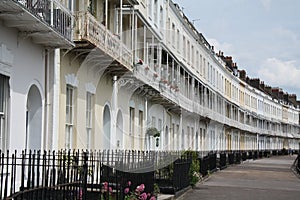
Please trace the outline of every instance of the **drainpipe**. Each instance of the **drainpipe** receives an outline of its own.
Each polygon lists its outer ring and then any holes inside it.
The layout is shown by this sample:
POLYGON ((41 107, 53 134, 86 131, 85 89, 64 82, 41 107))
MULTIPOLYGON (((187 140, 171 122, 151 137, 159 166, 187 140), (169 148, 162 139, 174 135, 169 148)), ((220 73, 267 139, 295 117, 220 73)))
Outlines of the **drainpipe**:
POLYGON ((53 24, 54 20, 53 16, 54 12, 53 14, 54 7, 54 3, 53 0, 51 0, 50 5, 50 13, 51 11, 50 16, 50 25, 53 26, 54 22, 53 24))
POLYGON ((184 144, 182 147, 182 141, 183 143, 182 138, 182 133, 183 135, 182 128, 182 119, 183 121, 182 116, 182 112, 181 110, 180 116, 179 131, 178 135, 179 133, 179 138, 178 138, 180 142, 179 143, 179 147, 177 148, 183 150, 184 146, 184 144))
POLYGON ((151 150, 150 147, 150 138, 146 133, 146 131, 148 127, 148 100, 149 99, 145 98, 145 118, 146 126, 144 126, 145 140, 144 145, 145 145, 144 149, 147 150, 151 150))
MULTIPOLYGON (((49 148, 49 144, 47 144, 48 138, 49 137, 48 132, 48 108, 49 110, 48 103, 48 90, 49 92, 48 85, 48 79, 49 73, 48 69, 49 57, 49 52, 46 48, 45 53, 44 62, 45 62, 44 83, 44 113, 43 122, 44 126, 43 127, 44 131, 43 138, 43 148, 41 149, 47 149, 49 148)), ((26 144, 27 146, 27 143, 26 144)))
POLYGON ((241 134, 239 130, 238 133, 238 149, 236 150, 240 151, 240 140, 241 134))
POLYGON ((257 150, 259 150, 259 134, 257 132, 257 150))
POLYGON ((198 120, 194 119, 194 139, 195 143, 194 141, 194 146, 192 150, 198 151, 197 147, 198 145, 199 139, 197 133, 199 134, 197 125, 197 121, 198 120), (198 141, 197 139, 198 137, 198 141))
POLYGON ((117 80, 118 78, 117 76, 113 76, 113 83, 112 100, 112 119, 111 117, 112 125, 111 138, 110 149, 115 149, 113 148, 117 147, 116 139, 117 123, 117 115, 118 101, 117 96, 118 98, 118 84, 117 80))
POLYGON ((123 11, 122 7, 123 3, 123 0, 120 0, 120 22, 119 26, 121 27, 119 27, 121 42, 122 40, 122 32, 123 18, 122 20, 123 16, 123 11))
MULTIPOLYGON (((134 52, 135 49, 134 44, 135 46, 134 41, 135 32, 134 28, 135 30, 134 21, 134 10, 133 8, 132 13, 130 17, 131 17, 129 24, 130 22, 131 30, 131 50, 134 52)), ((132 59, 135 63, 135 57, 133 52, 132 57, 132 59)))
POLYGON ((162 150, 163 152, 165 143, 164 139, 165 141, 165 136, 166 132, 165 131, 166 121, 165 117, 166 119, 165 113, 165 109, 163 109, 163 115, 162 120, 163 118, 161 128, 160 143, 160 150, 162 150))
POLYGON ((58 148, 58 142, 59 124, 59 114, 60 116, 59 110, 59 106, 60 106, 59 102, 60 92, 59 94, 60 80, 60 51, 59 49, 55 49, 54 52, 54 62, 53 81, 53 106, 52 125, 52 139, 51 150, 57 150, 58 148))
POLYGON ((148 48, 146 38, 146 32, 147 34, 146 30, 146 26, 144 26, 143 29, 144 34, 143 37, 144 44, 143 48, 144 46, 144 51, 143 55, 144 57, 143 58, 145 63, 147 63, 149 65, 148 59, 146 55, 147 55, 148 52, 146 52, 148 48))
MULTIPOLYGON (((108 15, 107 17, 108 13, 108 0, 105 0, 105 29, 107 29, 108 25, 108 15)), ((107 35, 107 32, 106 33, 107 35)))
MULTIPOLYGON (((135 28, 134 35, 134 51, 135 49, 134 53, 135 51, 134 57, 135 55, 134 59, 136 57, 137 53, 137 49, 141 48, 138 46, 138 40, 137 42, 138 36, 137 19, 137 15, 134 14, 136 13, 133 13, 134 25, 134 30, 135 28)), ((141 59, 140 55, 139 56, 141 59)), ((134 12, 134 10, 132 11, 134 12)))
POLYGON ((172 113, 168 110, 167 109, 165 110, 167 114, 166 116, 170 116, 170 120, 169 123, 170 123, 168 127, 169 128, 168 131, 168 135, 167 142, 168 146, 166 147, 167 149, 165 150, 172 150, 175 148, 171 149, 171 147, 170 149, 171 145, 173 145, 175 140, 174 141, 174 137, 173 140, 173 144, 171 144, 171 139, 169 139, 173 136, 170 135, 173 135, 173 131, 175 130, 171 129, 174 128, 172 126, 173 117, 172 113), (171 131, 169 130, 173 130, 171 131))

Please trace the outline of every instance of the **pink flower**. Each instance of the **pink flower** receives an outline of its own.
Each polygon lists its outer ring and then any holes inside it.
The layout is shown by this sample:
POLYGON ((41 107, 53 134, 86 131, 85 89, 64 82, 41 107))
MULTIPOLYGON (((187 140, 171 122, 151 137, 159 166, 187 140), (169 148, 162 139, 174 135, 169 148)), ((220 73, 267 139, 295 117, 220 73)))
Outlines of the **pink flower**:
POLYGON ((129 192, 129 188, 125 188, 124 191, 125 194, 128 194, 129 192))
POLYGON ((81 188, 79 190, 79 199, 82 199, 83 196, 83 192, 81 188))
POLYGON ((156 198, 157 197, 153 196, 149 199, 152 200, 156 200, 156 198))
POLYGON ((137 189, 139 192, 143 192, 145 188, 145 186, 146 185, 142 184, 141 185, 137 187, 137 189))
POLYGON ((104 192, 107 192, 109 190, 108 186, 108 182, 104 182, 103 185, 102 189, 103 189, 104 192))
POLYGON ((128 181, 127 185, 130 186, 131 186, 131 181, 128 181))
POLYGON ((142 200, 147 200, 147 194, 146 193, 142 193, 139 198, 142 200))
POLYGON ((145 185, 143 184, 140 185, 140 186, 142 189, 143 191, 145 189, 145 185))

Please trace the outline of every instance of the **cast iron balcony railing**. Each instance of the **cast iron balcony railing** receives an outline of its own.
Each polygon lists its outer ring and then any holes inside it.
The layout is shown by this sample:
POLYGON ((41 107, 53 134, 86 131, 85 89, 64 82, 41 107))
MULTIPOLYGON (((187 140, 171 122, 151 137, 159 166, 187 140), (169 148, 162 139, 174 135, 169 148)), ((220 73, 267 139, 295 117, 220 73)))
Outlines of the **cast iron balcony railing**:
POLYGON ((97 21, 93 15, 86 11, 80 11, 75 13, 76 23, 74 35, 74 41, 82 41, 86 40, 119 62, 127 68, 127 69, 132 70, 132 63, 133 65, 132 56, 132 51, 128 49, 124 43, 115 35, 111 32, 103 25, 97 21))
POLYGON ((16 28, 26 36, 32 37, 34 42, 46 46, 62 48, 63 47, 70 47, 74 46, 72 40, 72 29, 73 19, 71 11, 64 6, 57 0, 2 0, 0 3, 0 18, 5 21, 7 26, 16 28))

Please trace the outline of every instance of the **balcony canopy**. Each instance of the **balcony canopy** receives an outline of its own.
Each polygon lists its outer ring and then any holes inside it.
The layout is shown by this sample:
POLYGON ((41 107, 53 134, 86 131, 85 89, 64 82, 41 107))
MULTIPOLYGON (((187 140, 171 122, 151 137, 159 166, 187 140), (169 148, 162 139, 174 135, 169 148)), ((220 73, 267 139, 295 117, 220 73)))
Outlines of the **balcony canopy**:
POLYGON ((24 37, 31 37, 34 43, 42 45, 46 47, 53 48, 70 48, 74 46, 72 39, 72 29, 71 31, 72 18, 71 14, 68 13, 65 8, 56 1, 44 0, 31 1, 29 0, 0 0, 0 20, 3 20, 5 26, 15 28, 21 32, 24 37))

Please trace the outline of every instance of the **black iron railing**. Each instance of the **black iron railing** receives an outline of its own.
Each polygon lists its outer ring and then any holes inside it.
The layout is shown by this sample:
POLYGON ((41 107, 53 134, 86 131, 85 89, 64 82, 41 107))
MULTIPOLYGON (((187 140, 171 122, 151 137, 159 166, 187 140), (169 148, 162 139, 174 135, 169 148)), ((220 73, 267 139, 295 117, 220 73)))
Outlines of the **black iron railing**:
POLYGON ((36 17, 50 26, 59 33, 63 36, 70 41, 72 41, 72 15, 70 10, 69 10, 58 1, 56 0, 12 0, 15 2, 19 5, 20 5, 27 10, 36 17))
MULTIPOLYGON (((191 175, 190 171, 192 162, 192 152, 165 152, 143 151, 78 151, 69 151, 63 150, 61 151, 44 151, 0 152, 0 199, 15 199, 22 200, 37 199, 41 200, 56 199, 60 200, 73 199, 89 200, 90 199, 124 199, 125 191, 128 187, 128 181, 131 182, 130 190, 134 190, 138 185, 145 184, 145 192, 154 193, 154 184, 156 183, 163 193, 169 193, 173 194, 187 187, 191 184, 191 175)), ((222 169, 226 168, 228 164, 237 164, 248 159, 255 159, 260 157, 259 155, 266 157, 270 156, 271 152, 280 155, 286 153, 280 150, 262 151, 250 151, 196 152, 200 165, 199 171, 202 176, 206 176, 219 168, 222 169)), ((300 170, 299 154, 295 164, 295 170, 300 170)))
POLYGON ((156 170, 155 175, 155 183, 157 183, 162 193, 173 194, 189 186, 190 185, 190 181, 189 172, 192 161, 191 155, 187 154, 182 154, 184 155, 178 155, 177 159, 168 165, 160 169, 156 170))
POLYGON ((73 199, 81 199, 85 200, 90 199, 108 199, 108 197, 116 199, 123 199, 124 195, 124 189, 127 185, 128 180, 132 182, 131 187, 136 188, 136 185, 145 184, 145 192, 149 193, 153 192, 154 178, 154 171, 155 163, 161 159, 162 154, 151 152, 125 151, 99 151, 95 152, 81 151, 63 151, 53 152, 47 151, 43 152, 37 151, 22 151, 20 154, 16 151, 12 153, 7 152, 5 153, 0 152, 0 199, 73 199))
POLYGON ((300 175, 300 155, 299 153, 295 161, 294 165, 297 173, 300 175))

